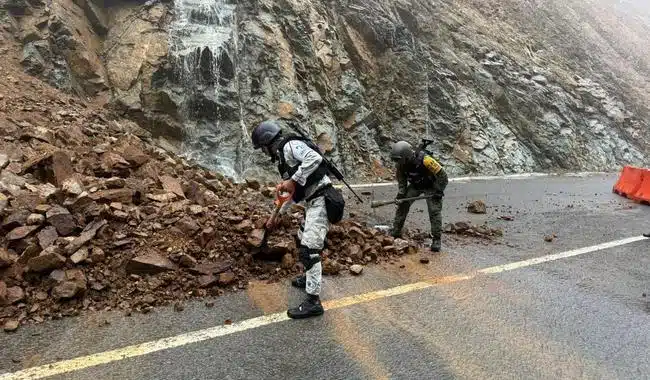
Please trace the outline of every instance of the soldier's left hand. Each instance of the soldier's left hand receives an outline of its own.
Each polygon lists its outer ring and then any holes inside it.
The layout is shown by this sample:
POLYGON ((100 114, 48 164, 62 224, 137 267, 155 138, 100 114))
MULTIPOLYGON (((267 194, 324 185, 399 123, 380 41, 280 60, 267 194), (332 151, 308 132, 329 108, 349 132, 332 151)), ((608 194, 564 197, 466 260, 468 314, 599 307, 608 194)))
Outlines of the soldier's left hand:
POLYGON ((296 183, 291 179, 284 181, 277 186, 277 188, 280 192, 284 191, 289 193, 292 194, 295 192, 296 183))

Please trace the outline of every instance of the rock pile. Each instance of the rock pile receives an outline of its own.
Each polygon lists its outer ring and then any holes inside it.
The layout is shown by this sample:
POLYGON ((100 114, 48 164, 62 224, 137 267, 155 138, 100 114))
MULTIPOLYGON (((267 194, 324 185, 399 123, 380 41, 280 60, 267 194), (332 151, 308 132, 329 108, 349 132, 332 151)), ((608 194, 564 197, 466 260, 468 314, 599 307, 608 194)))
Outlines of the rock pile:
MULTIPOLYGON (((236 185, 219 174, 195 166, 151 144, 151 136, 132 122, 120 119, 83 101, 64 96, 34 80, 23 82, 23 78, 9 81, 15 86, 24 85, 26 91, 8 91, 0 82, 0 92, 5 94, 0 102, 0 325, 10 332, 23 324, 76 315, 82 310, 120 310, 146 312, 158 305, 244 288, 251 279, 274 280, 299 272, 293 234, 302 215, 297 209, 270 237, 269 246, 279 259, 254 256, 255 237, 271 211, 273 193, 267 186, 254 181, 236 185)), ((396 240, 352 220, 347 220, 331 228, 324 256, 325 273, 335 274, 354 265, 380 261, 385 257, 413 252, 416 248, 408 241, 396 240)))
POLYGON ((446 224, 443 229, 444 233, 468 236, 490 239, 503 236, 503 230, 498 228, 492 228, 486 225, 475 225, 469 222, 458 222, 454 223, 446 224))

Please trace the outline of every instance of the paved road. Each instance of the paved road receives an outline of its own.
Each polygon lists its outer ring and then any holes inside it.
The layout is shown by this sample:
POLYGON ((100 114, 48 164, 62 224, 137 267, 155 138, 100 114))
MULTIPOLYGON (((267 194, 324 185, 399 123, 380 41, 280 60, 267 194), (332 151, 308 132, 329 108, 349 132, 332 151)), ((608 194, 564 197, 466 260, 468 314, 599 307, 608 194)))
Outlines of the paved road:
MULTIPOLYGON (((289 378, 326 379, 552 379, 565 378, 650 379, 650 303, 643 293, 650 293, 650 239, 532 265, 505 267, 502 265, 640 235, 650 229, 650 207, 633 204, 610 193, 616 175, 457 182, 449 184, 443 216, 449 221, 470 221, 503 227, 506 235, 496 244, 444 235, 444 253, 432 256, 428 266, 418 263, 419 256, 406 257, 393 264, 367 267, 361 277, 340 276, 326 278, 324 298, 334 302, 322 318, 300 321, 282 321, 178 347, 53 376, 58 379, 284 379, 289 378), (385 298, 371 292, 433 279, 437 281, 423 289, 402 287, 403 294, 385 298), (470 215, 464 210, 467 201, 483 198, 489 206, 487 215, 470 215), (507 270, 490 275, 452 276, 494 266, 507 270), (370 292, 376 300, 367 295, 342 308, 336 299, 370 292), (559 237, 552 243, 544 243, 543 236, 554 233, 559 237), (514 222, 498 220, 499 215, 514 215, 514 222)), ((165 307, 146 315, 95 314, 21 329, 14 335, 0 335, 0 372, 9 372, 221 325, 226 320, 243 321, 265 314, 282 313, 288 302, 296 303, 301 294, 285 284, 252 284, 246 292, 216 298, 214 308, 206 308, 202 302, 191 303, 182 314, 165 307)), ((356 210, 374 222, 384 225, 391 220, 394 207, 374 210, 356 210)), ((426 229, 425 203, 416 203, 406 227, 426 229)), ((394 186, 368 189, 376 199, 390 198, 395 192, 394 186)))

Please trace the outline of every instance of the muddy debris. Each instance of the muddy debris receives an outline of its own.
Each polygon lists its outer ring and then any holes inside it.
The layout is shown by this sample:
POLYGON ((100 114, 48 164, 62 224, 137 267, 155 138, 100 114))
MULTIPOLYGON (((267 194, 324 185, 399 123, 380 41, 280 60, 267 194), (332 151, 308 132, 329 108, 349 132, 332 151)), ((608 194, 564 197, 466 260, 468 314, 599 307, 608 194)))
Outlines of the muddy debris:
MULTIPOLYGON (((169 305, 190 298, 217 297, 225 292, 244 288, 252 280, 277 281, 294 276, 302 270, 294 240, 304 211, 297 206, 270 235, 268 248, 271 255, 259 257, 255 254, 263 235, 261 228, 273 209, 274 186, 254 179, 239 184, 202 168, 192 162, 154 146, 145 131, 111 111, 79 100, 37 83, 20 94, 6 94, 2 101, 3 111, 0 115, 0 178, 0 326, 13 331, 20 326, 100 310, 121 310, 126 313, 151 311, 154 306, 169 305), (134 125, 126 130, 122 125, 134 125)), ((353 273, 365 265, 416 252, 419 243, 409 240, 395 240, 378 230, 350 218, 332 226, 327 237, 329 246, 322 254, 326 273, 336 274, 348 269, 353 273)), ((215 301, 206 301, 207 308, 215 301)))
POLYGON ((446 224, 443 228, 443 232, 449 234, 461 235, 466 236, 482 238, 487 239, 492 239, 503 236, 503 230, 499 228, 490 228, 487 224, 481 225, 476 225, 469 222, 457 222, 446 224))

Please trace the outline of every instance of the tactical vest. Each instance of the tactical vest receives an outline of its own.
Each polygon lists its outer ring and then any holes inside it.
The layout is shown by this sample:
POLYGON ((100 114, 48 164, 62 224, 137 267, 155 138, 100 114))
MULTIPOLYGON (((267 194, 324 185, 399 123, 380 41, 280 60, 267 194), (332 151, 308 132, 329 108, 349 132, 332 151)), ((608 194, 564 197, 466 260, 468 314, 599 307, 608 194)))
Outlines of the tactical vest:
MULTIPOLYGON (((283 180, 287 180, 291 178, 299 168, 300 164, 293 166, 289 166, 286 161, 284 155, 284 148, 287 143, 294 140, 298 140, 303 142, 310 148, 319 154, 321 154, 319 147, 309 140, 299 136, 287 136, 282 139, 278 147, 278 155, 279 157, 278 170, 283 180)), ((308 176, 305 185, 303 186, 296 184, 296 189, 293 196, 293 201, 297 203, 303 200, 305 196, 305 189, 321 181, 323 177, 328 174, 328 169, 324 161, 319 164, 319 166, 312 174, 308 176)))

